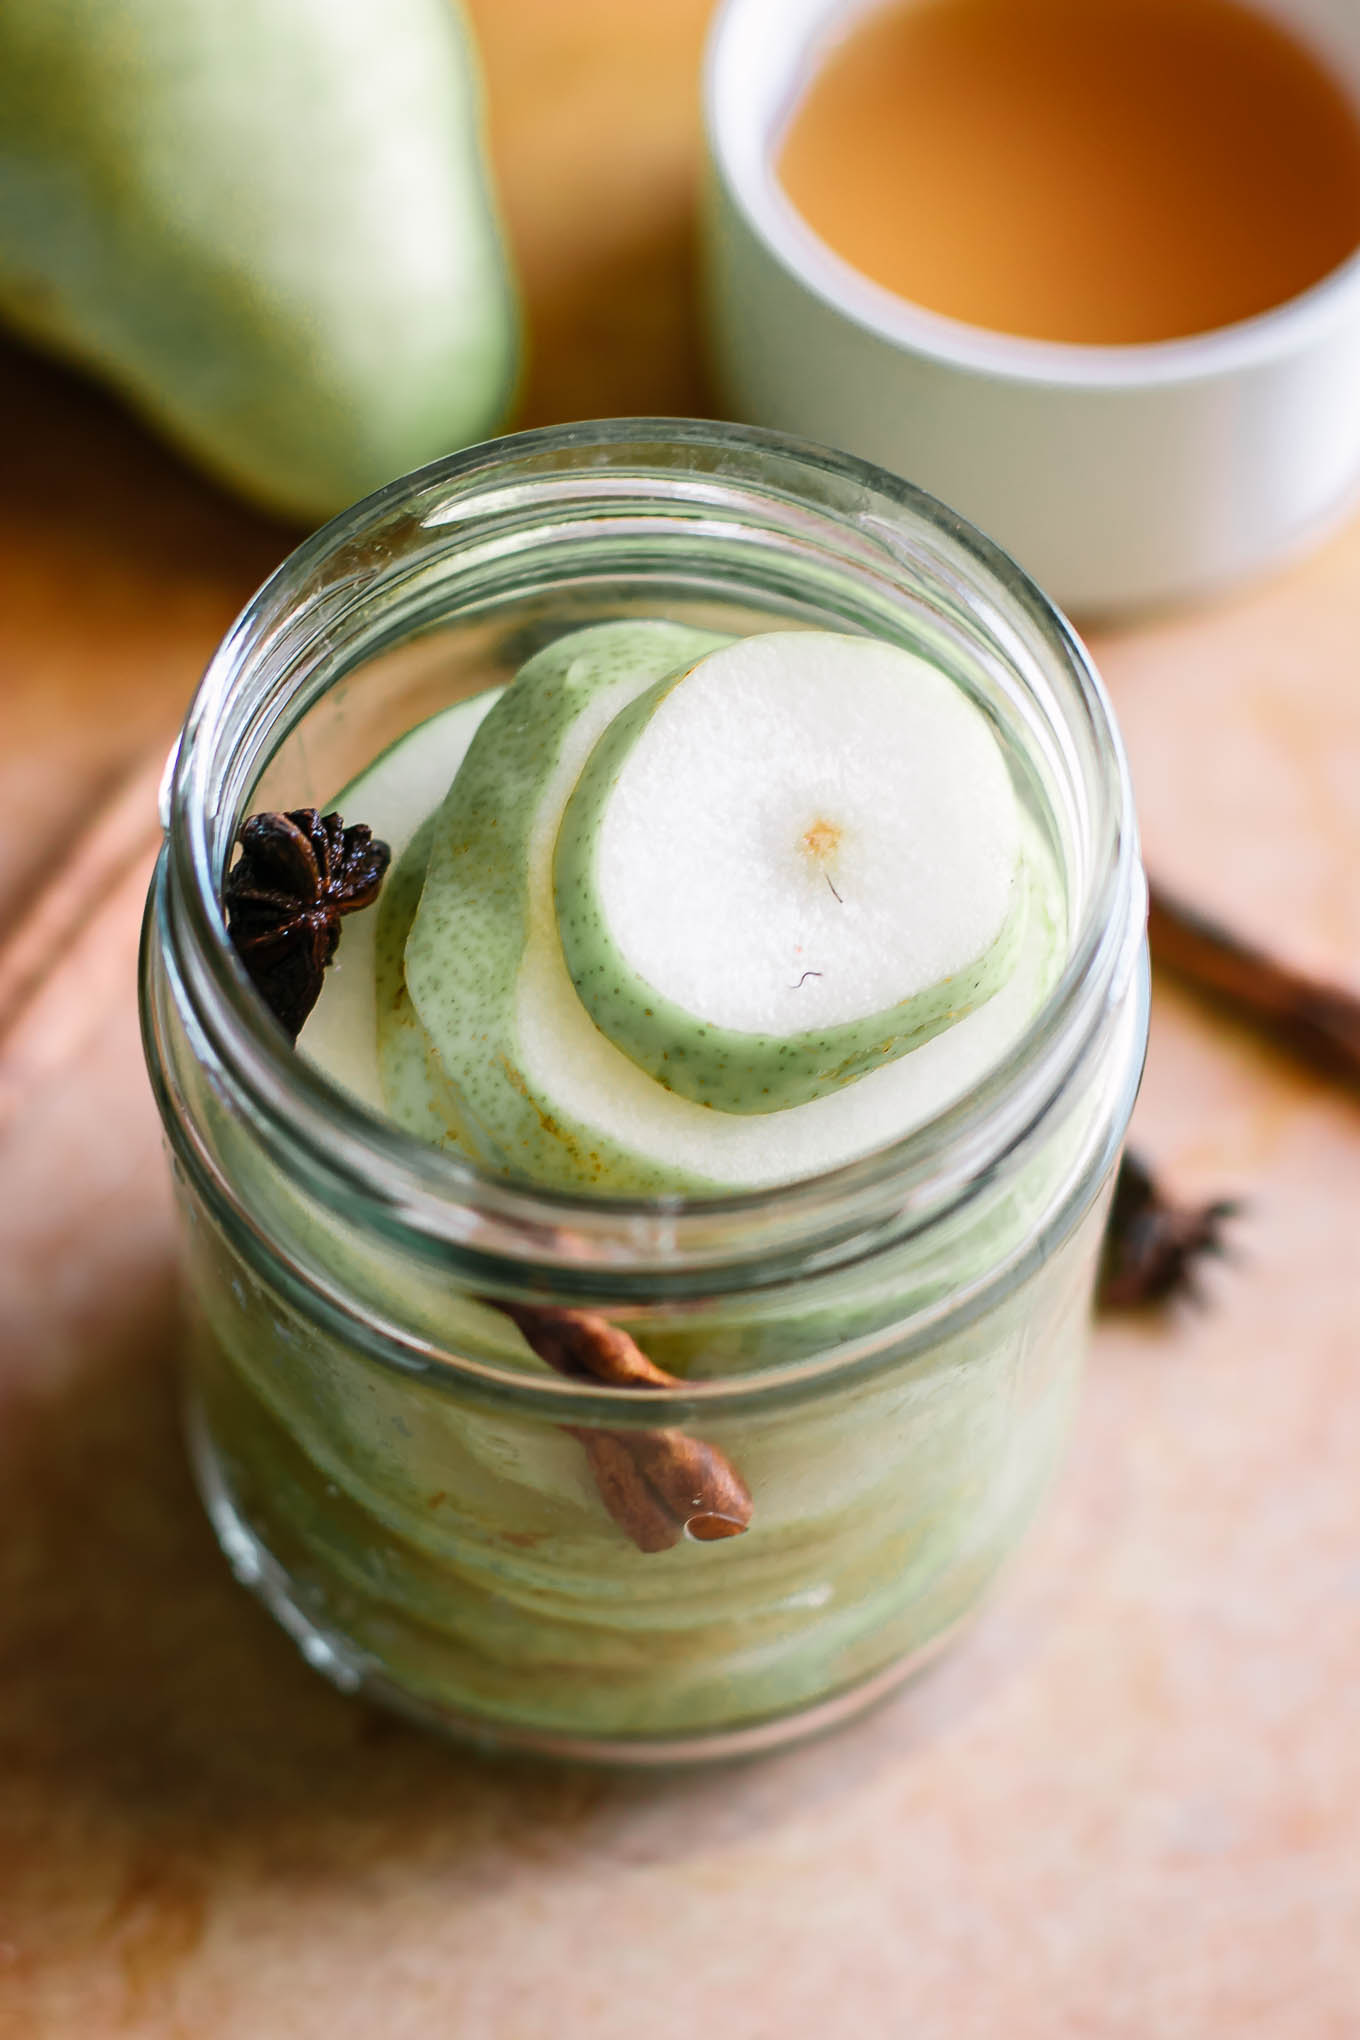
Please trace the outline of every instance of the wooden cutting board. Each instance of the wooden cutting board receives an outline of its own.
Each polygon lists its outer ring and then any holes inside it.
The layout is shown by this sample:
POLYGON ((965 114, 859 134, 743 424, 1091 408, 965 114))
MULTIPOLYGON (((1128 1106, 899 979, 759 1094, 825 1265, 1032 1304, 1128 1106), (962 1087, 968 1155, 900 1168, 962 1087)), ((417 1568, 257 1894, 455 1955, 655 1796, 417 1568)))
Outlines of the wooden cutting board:
MULTIPOLYGON (((0 1120, 0 2040, 428 2040, 686 2040, 905 2035, 921 2040, 1341 2039, 1360 2032, 1360 1121, 1355 1104, 1161 987, 1140 1134, 1182 1185, 1249 1196, 1239 1264, 1214 1276, 1211 1307, 1159 1327, 1102 1329, 1067 1476, 1003 1598, 940 1673, 860 1726, 813 1749, 704 1780, 643 1783, 474 1762, 332 1695, 226 1575, 190 1490, 175 1429, 174 1310, 164 1170, 137 1047, 131 978, 145 860, 134 859, 73 1002, 47 1011, 0 1120)), ((106 784, 171 735, 214 640, 292 536, 217 494, 90 388, 14 349, 0 355, 0 932, 106 784)), ((691 247, 703 0, 478 0, 499 171, 535 339, 523 420, 706 409, 694 336, 691 247)), ((1166 877, 1307 961, 1360 983, 1360 526, 1286 574, 1210 606, 1095 640, 1130 741, 1149 853, 1166 877)))

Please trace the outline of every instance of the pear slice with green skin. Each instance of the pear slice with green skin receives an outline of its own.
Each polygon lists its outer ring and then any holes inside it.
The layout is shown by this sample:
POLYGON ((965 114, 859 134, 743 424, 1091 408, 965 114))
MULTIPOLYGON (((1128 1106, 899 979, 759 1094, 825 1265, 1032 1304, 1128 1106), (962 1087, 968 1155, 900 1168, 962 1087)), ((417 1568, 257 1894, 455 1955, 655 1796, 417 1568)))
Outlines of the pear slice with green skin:
MULTIPOLYGON (((551 856, 562 808, 593 745, 616 713, 653 681, 704 656, 726 640, 716 634, 671 623, 618 621, 587 628, 558 640, 527 662, 480 729, 455 777, 435 825, 426 881, 405 950, 405 985, 444 1075, 450 1130, 472 1141, 492 1167, 542 1183, 641 1194, 713 1187, 702 1174, 680 1174, 638 1146, 609 1139, 562 1107, 527 1067, 520 1040, 526 972, 536 964, 562 977, 580 1025, 594 1033, 562 970, 552 910, 551 856)), ((420 1129, 417 1102, 392 1095, 388 1108, 420 1129)), ((551 1006, 530 986, 529 999, 541 1017, 551 1006)))
MULTIPOLYGON (((828 1097, 779 1113, 755 1116, 717 1113, 660 1087, 611 1043, 581 1006, 561 955, 552 890, 552 848, 570 791, 603 726, 660 675, 641 670, 645 643, 614 636, 647 628, 613 624, 560 641, 522 671, 471 750, 440 817, 427 881, 407 947, 406 974, 416 1011, 468 1135, 494 1167, 549 1188, 616 1195, 712 1194, 810 1177, 900 1138, 964 1094, 1001 1060, 1038 1009, 1063 965, 1068 916, 1060 874, 1042 829, 1024 817, 1022 862, 1029 903, 1020 955, 1006 985, 984 1006, 926 1044, 828 1097), (598 668, 615 654, 630 676, 615 690, 598 668)), ((657 666, 668 656, 653 638, 657 666)))
POLYGON ((555 901, 564 958, 581 1000, 602 1032, 657 1083, 695 1102, 731 1114, 776 1113, 828 1095, 931 1039, 991 998, 1008 979, 1022 943, 1028 891, 1019 868, 1019 810, 1002 752, 985 718, 947 676, 907 650, 869 639, 805 631, 741 639, 650 688, 611 722, 582 771, 564 814, 555 851, 555 901))
POLYGON ((377 910, 373 965, 377 1017, 377 1068, 385 1109, 404 1128, 424 1140, 492 1168, 500 1167, 500 1158, 468 1121, 418 1018, 405 981, 405 948, 424 887, 438 810, 429 813, 387 879, 377 910))
MULTIPOLYGON (((377 1113, 390 1113, 378 1052, 383 1034, 377 1022, 382 1002, 405 990, 400 981, 401 947, 423 883, 429 830, 418 853, 412 843, 445 795, 480 724, 504 690, 498 687, 450 705, 398 737, 326 804, 348 823, 366 822, 375 837, 389 845, 392 863, 375 911, 347 917, 335 959, 325 974, 322 992, 298 1039, 298 1048, 345 1089, 377 1113), (400 930, 396 945, 396 977, 382 968, 382 934, 396 925, 400 930)), ((423 1126, 408 1122, 427 1139, 443 1138, 442 1121, 428 1115, 423 1126)), ((422 1060, 428 1052, 423 1034, 407 1029, 422 1060)))
POLYGON ((373 963, 377 1026, 377 1063, 382 1095, 389 1113, 406 1129, 427 1142, 458 1152, 466 1151, 462 1133, 439 1086, 430 1045, 414 1011, 404 979, 404 949, 424 885, 435 818, 431 812, 389 874, 378 904, 373 963))

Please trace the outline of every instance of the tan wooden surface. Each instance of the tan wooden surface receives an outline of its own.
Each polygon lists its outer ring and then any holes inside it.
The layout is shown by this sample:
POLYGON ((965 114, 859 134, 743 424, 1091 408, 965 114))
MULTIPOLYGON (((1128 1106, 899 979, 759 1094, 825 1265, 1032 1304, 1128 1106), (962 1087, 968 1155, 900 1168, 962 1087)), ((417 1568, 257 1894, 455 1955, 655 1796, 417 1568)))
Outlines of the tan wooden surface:
MULTIPOLYGON (((1157 1328, 1102 1330, 1066 1477, 1003 1598, 940 1674, 845 1735, 780 1760, 692 1782, 641 1783, 478 1764, 332 1695, 225 1573, 190 1489, 175 1429, 174 1309, 165 1181, 132 1011, 138 870, 111 909, 118 934, 78 1024, 25 1079, 0 1126, 0 2035, 3 2040, 426 2040, 694 2040, 906 2035, 916 2040, 1347 2040, 1360 2032, 1360 1127, 1356 1106, 1161 987, 1140 1134, 1183 1185, 1249 1195, 1240 1265, 1214 1278, 1212 1308, 1157 1328)), ((290 537, 216 494, 89 388, 14 350, 0 360, 0 930, 102 785, 173 728, 217 634, 290 537)), ((1311 961, 1360 981, 1360 526, 1278 578, 1209 607, 1097 640, 1131 745, 1149 853, 1166 876, 1311 961)), ((704 407, 691 333, 689 249, 702 0, 479 0, 506 202, 536 327, 530 418, 704 407)))

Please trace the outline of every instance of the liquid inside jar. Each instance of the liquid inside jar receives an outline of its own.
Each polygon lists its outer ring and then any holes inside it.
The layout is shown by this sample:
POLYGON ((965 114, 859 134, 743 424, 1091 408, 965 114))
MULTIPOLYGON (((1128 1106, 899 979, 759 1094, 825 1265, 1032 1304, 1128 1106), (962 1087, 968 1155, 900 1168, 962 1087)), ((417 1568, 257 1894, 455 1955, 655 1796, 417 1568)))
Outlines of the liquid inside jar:
POLYGON ((834 251, 877 283, 930 310, 986 329, 1055 342, 1116 345, 1164 341, 1220 328, 1265 312, 1317 284, 1360 247, 1360 118, 1342 85, 1311 50, 1266 14, 1232 0, 927 0, 873 11, 825 55, 794 110, 778 152, 777 175, 803 218, 834 251))

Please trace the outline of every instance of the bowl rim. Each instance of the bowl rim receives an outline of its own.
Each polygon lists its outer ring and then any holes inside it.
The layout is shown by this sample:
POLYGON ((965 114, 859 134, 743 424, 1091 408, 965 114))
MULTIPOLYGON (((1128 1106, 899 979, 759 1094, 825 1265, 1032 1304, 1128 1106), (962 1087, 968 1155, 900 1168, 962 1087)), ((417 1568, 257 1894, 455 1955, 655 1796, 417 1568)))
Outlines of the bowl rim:
MULTIPOLYGON (((768 255, 828 310, 896 351, 989 380, 1081 390, 1137 391, 1234 377, 1324 345, 1340 328, 1360 321, 1360 243, 1349 257, 1308 289, 1253 317, 1204 332, 1169 340, 1109 345, 1050 341, 992 331, 927 309, 873 281, 839 255, 803 218, 774 175, 771 141, 778 124, 752 120, 749 94, 732 74, 745 57, 740 41, 755 20, 762 25, 761 49, 791 89, 812 35, 840 11, 848 20, 872 10, 884 0, 810 0, 798 30, 779 40, 791 20, 781 0, 721 0, 709 28, 702 73, 703 118, 711 166, 734 206, 768 255)), ((1360 85, 1330 67, 1349 96, 1360 120, 1360 85)), ((1360 67, 1360 29, 1355 60, 1360 67)))

